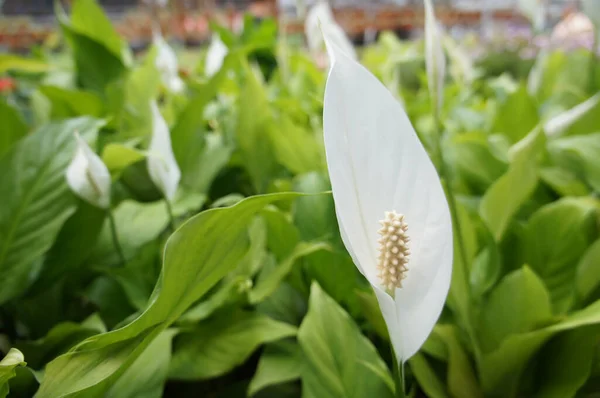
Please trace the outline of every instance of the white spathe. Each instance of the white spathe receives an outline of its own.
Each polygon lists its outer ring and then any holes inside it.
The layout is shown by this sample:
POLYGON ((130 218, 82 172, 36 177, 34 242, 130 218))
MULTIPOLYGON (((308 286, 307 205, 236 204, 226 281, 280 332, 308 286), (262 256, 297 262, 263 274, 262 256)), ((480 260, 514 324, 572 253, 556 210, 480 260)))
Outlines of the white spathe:
POLYGON ((332 9, 326 1, 320 1, 310 9, 305 22, 305 33, 309 50, 315 55, 323 51, 324 45, 323 36, 325 35, 328 39, 339 47, 349 56, 354 59, 357 59, 357 55, 353 45, 343 29, 335 20, 332 9))
POLYGON ((517 5, 520 12, 529 19, 534 29, 538 31, 541 31, 545 29, 547 24, 547 7, 544 0, 518 0, 517 5))
POLYGON ((217 73, 221 68, 223 64, 224 60, 228 53, 228 49, 221 39, 219 35, 215 33, 212 37, 210 45, 207 51, 205 63, 205 74, 210 77, 217 73))
POLYGON ((338 222, 344 243, 356 266, 373 287, 379 302, 398 360, 404 362, 417 352, 429 335, 441 312, 449 289, 452 270, 453 249, 451 217, 445 195, 436 170, 419 140, 403 108, 376 78, 326 37, 331 60, 331 66, 326 85, 323 117, 326 154, 338 222), (404 215, 410 246, 410 257, 401 287, 388 294, 377 275, 379 223, 391 211, 404 215))
POLYGON ((151 105, 153 126, 152 124, 152 137, 148 151, 147 164, 150 178, 164 195, 166 199, 171 200, 175 196, 181 176, 181 172, 175 158, 172 147, 169 129, 155 101, 151 101, 151 105))
POLYGON ((425 0, 425 57, 429 90, 434 106, 434 110, 438 115, 443 105, 443 98, 444 84, 446 72, 446 61, 443 46, 442 36, 440 27, 435 17, 433 7, 430 0, 425 0))
POLYGON ((66 172, 66 179, 69 186, 75 194, 96 207, 106 209, 110 208, 111 176, 106 166, 100 158, 76 132, 77 147, 76 152, 66 172))
POLYGON ((155 65, 161 75, 161 79, 166 88, 174 93, 178 93, 184 90, 185 85, 179 74, 179 69, 177 57, 174 51, 165 40, 164 38, 156 28, 153 34, 153 42, 157 50, 155 65))

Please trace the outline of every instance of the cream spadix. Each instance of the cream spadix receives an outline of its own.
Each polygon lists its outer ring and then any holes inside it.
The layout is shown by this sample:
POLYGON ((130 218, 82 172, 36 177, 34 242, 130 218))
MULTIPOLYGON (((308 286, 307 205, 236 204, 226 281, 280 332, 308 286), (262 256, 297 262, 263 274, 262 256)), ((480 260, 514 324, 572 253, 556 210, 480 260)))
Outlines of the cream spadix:
POLYGON ((110 207, 111 178, 108 169, 101 159, 76 132, 77 147, 76 152, 66 172, 66 179, 69 186, 75 194, 96 207, 107 209, 110 207))
POLYGON ((152 127, 152 137, 148 152, 147 163, 150 178, 161 191, 164 195, 166 199, 170 200, 175 196, 181 176, 181 172, 175 158, 173 153, 169 129, 156 103, 152 100, 151 105, 153 126, 152 127))
POLYGON ((324 135, 327 161, 340 231, 346 248, 351 255, 356 266, 371 284, 376 294, 399 361, 405 361, 418 351, 431 331, 441 312, 447 295, 451 279, 453 250, 451 217, 438 175, 402 107, 376 78, 325 36, 331 62, 324 99, 324 135))

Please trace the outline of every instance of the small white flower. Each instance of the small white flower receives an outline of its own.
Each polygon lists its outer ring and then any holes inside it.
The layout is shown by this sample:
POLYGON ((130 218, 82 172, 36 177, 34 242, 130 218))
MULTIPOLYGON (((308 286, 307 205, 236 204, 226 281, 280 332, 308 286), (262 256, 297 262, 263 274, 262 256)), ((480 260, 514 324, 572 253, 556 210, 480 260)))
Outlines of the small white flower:
POLYGON ((223 43, 218 34, 213 34, 210 45, 207 51, 206 59, 205 64, 205 72, 206 76, 210 77, 217 73, 221 68, 223 64, 224 60, 228 53, 228 47, 223 43))
POLYGON ((183 80, 179 76, 179 69, 177 57, 174 51, 164 39, 156 28, 153 35, 153 42, 157 49, 156 60, 156 66, 161 75, 161 79, 164 85, 171 91, 175 93, 181 92, 185 87, 183 80))
POLYGON ((173 153, 169 129, 155 101, 151 101, 151 105, 153 125, 151 142, 148 150, 147 165, 150 177, 155 184, 164 195, 166 199, 171 200, 176 193, 181 176, 180 170, 173 153))
POLYGON ((440 27, 435 17, 431 0, 425 0, 425 56, 429 90, 433 103, 435 113, 439 116, 443 103, 443 96, 446 67, 446 61, 442 45, 443 43, 440 27))
POLYGON ((86 142, 76 132, 75 137, 77 141, 77 149, 74 157, 67 169, 66 174, 66 179, 69 186, 75 194, 93 205, 107 210, 110 206, 111 176, 106 166, 97 154, 93 152, 86 142))
POLYGON ((305 24, 305 33, 309 50, 315 55, 319 54, 323 49, 324 45, 323 36, 325 35, 330 41, 334 43, 353 59, 357 59, 357 55, 352 43, 348 38, 342 27, 336 22, 332 10, 327 2, 320 1, 311 8, 307 16, 305 24))
POLYGON ((453 249, 451 216, 437 172, 417 136, 402 107, 376 78, 326 37, 332 63, 326 86, 323 117, 326 154, 338 222, 344 243, 356 266, 371 284, 377 296, 398 360, 404 362, 417 352, 428 336, 441 313, 449 289, 452 270, 453 249))

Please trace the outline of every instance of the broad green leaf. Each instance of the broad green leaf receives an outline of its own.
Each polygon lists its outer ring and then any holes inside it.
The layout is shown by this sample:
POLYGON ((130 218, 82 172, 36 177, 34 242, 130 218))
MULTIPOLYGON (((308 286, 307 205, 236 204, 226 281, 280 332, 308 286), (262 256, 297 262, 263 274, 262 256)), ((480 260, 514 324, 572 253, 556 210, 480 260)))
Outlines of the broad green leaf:
POLYGON ((105 396, 107 398, 159 398, 163 397, 163 390, 167 379, 171 357, 172 340, 177 332, 173 329, 167 329, 157 336, 146 348, 143 352, 112 386, 105 396))
POLYGON ((583 199, 575 199, 567 198, 552 203, 543 207, 533 214, 525 228, 524 237, 525 260, 544 282, 549 291, 555 313, 563 313, 571 307, 575 298, 575 280, 578 261, 592 241, 597 232, 594 225, 596 221, 593 215, 597 213, 594 209, 593 204, 583 199))
POLYGON ((105 146, 102 153, 102 159, 111 173, 112 174, 118 173, 133 164, 145 158, 145 154, 141 151, 126 145, 116 143, 112 143, 105 146))
POLYGON ((600 340, 600 326, 594 325, 566 332, 554 338, 543 349, 542 355, 539 359, 540 369, 538 370, 539 380, 542 380, 541 387, 536 393, 536 397, 542 398, 553 398, 574 397, 587 380, 591 372, 593 358, 595 354, 594 350, 600 340))
POLYGON ((499 277, 500 277, 502 265, 498 246, 492 236, 488 233, 486 237, 487 242, 486 246, 477 256, 473 262, 470 275, 470 286, 474 298, 479 299, 485 295, 496 283, 499 277))
POLYGON ((10 105, 2 99, 0 99, 0 119, 2 122, 0 125, 0 157, 9 150, 11 146, 17 142, 28 133, 28 128, 18 110, 14 107, 10 105))
POLYGON ((320 250, 305 257, 304 262, 304 273, 312 279, 319 283, 322 288, 333 298, 340 303, 352 307, 355 299, 354 290, 362 279, 358 270, 350 257, 345 250, 326 248, 329 250, 320 250))
POLYGON ((302 369, 303 396, 325 397, 394 397, 394 384, 385 364, 370 341, 365 337, 349 315, 315 283, 312 284, 309 305, 309 310, 298 332, 298 339, 303 355, 305 365, 302 369))
POLYGON ((499 106, 492 129, 492 133, 502 133, 507 136, 512 143, 516 143, 525 137, 538 124, 539 120, 537 105, 534 100, 529 94, 525 85, 521 84, 516 91, 510 94, 508 98, 499 106))
POLYGON ((44 126, 22 140, 0 159, 0 197, 4 198, 0 211, 0 278, 2 285, 0 292, 0 303, 3 303, 21 293, 31 282, 31 272, 35 272, 44 253, 51 247, 63 224, 76 209, 74 196, 69 190, 64 173, 74 153, 76 143, 73 134, 77 131, 83 136, 90 136, 96 133, 102 123, 95 119, 87 118, 78 118, 59 123, 55 123, 44 126))
POLYGON ((295 263, 300 259, 317 251, 330 249, 328 244, 321 242, 315 242, 311 243, 305 242, 300 242, 294 249, 291 254, 273 269, 259 275, 256 285, 248 295, 250 303, 255 304, 263 300, 275 291, 279 285, 291 271, 295 263))
POLYGON ((540 170, 540 177, 542 181, 548 185, 561 196, 587 196, 590 192, 590 190, 583 181, 577 178, 576 174, 569 170, 558 167, 547 167, 540 170))
POLYGON ((51 119, 61 119, 88 115, 96 117, 101 117, 104 112, 104 105, 101 98, 97 94, 81 90, 71 90, 54 86, 42 86, 38 88, 42 94, 48 98, 51 108, 50 113, 51 119))
POLYGON ((262 344, 293 336, 296 334, 296 328, 286 323, 275 321, 264 315, 253 312, 237 311, 233 313, 226 311, 202 323, 188 332, 182 332, 174 339, 174 351, 169 374, 171 379, 184 380, 192 380, 216 377, 224 374, 245 362, 252 353, 262 344))
POLYGON ((502 396, 515 396, 520 378, 525 367, 533 356, 551 337, 560 332, 571 330, 590 325, 600 324, 600 301, 597 301, 584 309, 567 316, 562 322, 530 332, 512 335, 506 338, 499 347, 492 352, 483 355, 480 365, 480 375, 484 392, 489 395, 502 396))
POLYGON ((389 341, 388 329, 382 314, 375 294, 371 291, 362 291, 358 290, 354 293, 357 295, 359 305, 362 310, 362 313, 369 323, 380 337, 388 341, 389 341))
POLYGON ((260 193, 265 191, 269 180, 273 178, 276 170, 276 166, 270 130, 277 128, 270 108, 265 88, 248 66, 245 70, 246 79, 239 97, 239 115, 236 128, 236 138, 241 157, 251 179, 256 192, 260 193))
POLYGON ((92 39, 101 44, 126 65, 132 62, 132 57, 127 42, 121 38, 112 25, 110 20, 103 11, 101 7, 96 0, 75 0, 72 7, 70 21, 72 28, 80 34, 84 35, 92 39))
POLYGON ((49 65, 45 61, 29 58, 22 57, 14 54, 0 54, 0 75, 10 71, 13 71, 29 73, 42 73, 48 71, 49 65))
POLYGON ((493 184, 483 197, 479 209, 481 216, 497 241, 501 240, 512 218, 533 192, 537 184, 537 156, 544 146, 544 136, 540 129, 535 129, 523 140, 511 148, 513 155, 508 171, 493 184))
POLYGON ((245 200, 230 208, 208 210, 188 220, 169 239, 165 247, 162 273, 146 310, 132 322, 119 329, 85 340, 70 351, 54 360, 47 365, 43 381, 37 394, 38 398, 54 398, 80 396, 91 397, 102 397, 119 376, 124 372, 156 337, 185 312, 190 305, 197 301, 235 266, 245 254, 245 231, 253 216, 266 205, 278 200, 291 199, 297 195, 288 193, 253 197, 245 200))
POLYGON ((267 208, 261 213, 266 223, 268 236, 268 249, 276 256, 278 260, 282 260, 288 257, 296 247, 300 240, 300 234, 297 228, 292 222, 291 218, 285 213, 275 208, 267 208))
MULTIPOLYGON (((272 294, 263 301, 258 304, 256 308, 259 312, 267 315, 276 320, 298 326, 300 325, 307 311, 307 305, 305 296, 290 284, 286 282, 282 282, 272 294)), ((270 267, 274 269, 275 265, 267 262, 264 267, 267 269, 270 267)))
POLYGON ((273 150, 278 163, 284 166, 293 173, 298 174, 306 173, 312 171, 319 171, 324 169, 324 161, 323 150, 314 134, 296 125, 287 116, 280 116, 275 123, 277 127, 268 127, 266 132, 270 133, 270 139, 272 143, 273 150))
POLYGON ((461 344, 455 327, 448 325, 440 325, 436 327, 436 334, 440 336, 444 341, 447 347, 448 355, 448 366, 447 383, 450 394, 455 397, 484 397, 481 391, 474 373, 467 353, 461 344))
POLYGON ((446 390, 446 386, 442 379, 438 376, 434 370, 427 361, 426 357, 422 353, 418 353, 409 359, 410 367, 420 387, 429 398, 445 398, 449 397, 448 393, 446 390))
POLYGON ((4 398, 8 395, 9 391, 9 380, 13 378, 16 374, 15 368, 19 366, 25 366, 26 364, 23 354, 18 350, 12 347, 7 354, 0 362, 0 398, 4 398))
POLYGON ((594 291, 600 284, 600 270, 598 266, 600 263, 600 239, 598 239, 590 246, 589 246, 577 265, 575 273, 575 285, 577 294, 580 301, 586 301, 594 291))
POLYGON ((301 375, 302 359, 299 346, 295 342, 285 341, 277 342, 268 345, 262 354, 258 363, 256 372, 248 388, 248 395, 253 396, 259 391, 266 387, 291 381, 299 379, 301 375))
MULTIPOLYGON (((332 238, 337 235, 337 223, 332 195, 311 195, 302 197, 295 201, 292 212, 294 223, 298 229, 303 240, 308 240, 332 238)), ((316 172, 300 175, 294 182, 294 191, 314 194, 328 191, 332 188, 327 178, 319 173, 316 172)))
POLYGON ((544 123, 544 132, 550 137, 555 137, 570 134, 586 134, 596 130, 600 120, 597 115, 600 108, 600 95, 598 94, 570 109, 563 112, 553 117, 544 123))
POLYGON ((80 324, 73 322, 64 322, 55 326, 42 338, 32 341, 26 341, 17 344, 17 348, 27 357, 28 366, 33 369, 41 370, 50 361, 56 357, 66 352, 71 348, 83 340, 89 337, 106 331, 101 319, 96 315, 94 315, 80 324))
POLYGON ((581 175, 595 191, 600 192, 600 133, 589 134, 589 135, 569 137, 553 140, 549 146, 549 150, 554 159, 562 165, 581 175))
POLYGON ((489 298, 481 310, 481 341, 484 352, 489 352, 499 347, 506 338, 512 335, 528 332, 552 320, 551 304, 549 295, 542 281, 529 267, 526 266, 507 275, 490 294, 489 298))

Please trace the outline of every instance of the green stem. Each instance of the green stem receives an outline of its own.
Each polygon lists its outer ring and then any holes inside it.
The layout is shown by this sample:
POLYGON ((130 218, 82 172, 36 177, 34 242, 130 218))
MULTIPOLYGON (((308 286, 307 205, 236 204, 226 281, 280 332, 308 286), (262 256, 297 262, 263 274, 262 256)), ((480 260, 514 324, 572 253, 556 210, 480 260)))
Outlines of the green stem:
POLYGON ((124 265, 126 261, 122 248, 119 241, 116 227, 116 223, 113 212, 109 209, 107 210, 109 221, 110 229, 114 247, 119 257, 121 265, 124 265))
POLYGON ((395 387, 395 398, 407 398, 406 392, 405 381, 404 364, 403 363, 399 364, 396 357, 395 351, 392 344, 391 347, 392 360, 393 372, 393 376, 395 387))
POLYGON ((593 32, 594 32, 593 42, 590 54, 589 76, 590 80, 590 87, 592 92, 596 92, 596 75, 595 71, 597 62, 598 60, 596 51, 598 46, 598 34, 600 33, 596 27, 593 32))
POLYGON ((172 207, 168 199, 166 198, 165 197, 164 202, 165 202, 169 218, 169 224, 172 231, 173 233, 176 229, 175 222, 175 219, 173 213, 172 207))

